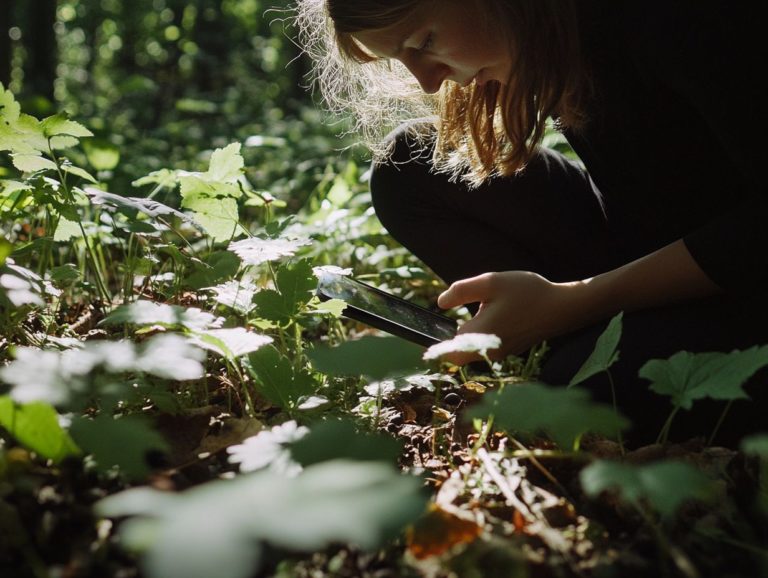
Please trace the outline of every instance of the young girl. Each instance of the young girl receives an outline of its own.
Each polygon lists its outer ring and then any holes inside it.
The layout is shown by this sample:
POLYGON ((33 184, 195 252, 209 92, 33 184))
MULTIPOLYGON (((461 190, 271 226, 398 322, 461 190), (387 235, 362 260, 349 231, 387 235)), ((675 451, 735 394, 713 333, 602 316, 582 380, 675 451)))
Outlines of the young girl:
MULTIPOLYGON (((387 139, 389 154, 377 157, 370 186, 376 212, 387 230, 450 285, 437 301, 443 309, 479 303, 476 315, 460 331, 498 334, 503 343, 496 356, 521 353, 545 339, 551 344, 541 378, 552 384, 566 384, 589 354, 609 318, 624 310, 620 360, 611 370, 620 406, 633 420, 638 441, 657 432, 670 407, 667 400, 651 392, 637 371, 649 359, 666 358, 679 351, 728 351, 768 343, 768 191, 763 177, 763 132, 768 96, 758 77, 766 63, 766 48, 750 11, 722 0, 299 0, 299 18, 310 53, 318 59, 320 85, 328 102, 338 108, 353 108, 361 128, 376 137, 375 128, 401 111, 414 116, 431 109, 438 116, 402 126, 387 139), (579 157, 580 164, 541 146, 547 121, 553 121, 579 157), (416 81, 425 95, 417 96, 408 77, 416 81)), ((721 430, 721 441, 733 441, 745 433, 767 428, 766 377, 759 374, 746 386, 752 400, 735 403, 721 430)), ((725 404, 704 400, 672 429, 677 438, 711 432, 725 404)), ((611 399, 603 374, 589 383, 598 398, 611 399)), ((452 360, 461 364, 472 359, 458 354, 452 360)))

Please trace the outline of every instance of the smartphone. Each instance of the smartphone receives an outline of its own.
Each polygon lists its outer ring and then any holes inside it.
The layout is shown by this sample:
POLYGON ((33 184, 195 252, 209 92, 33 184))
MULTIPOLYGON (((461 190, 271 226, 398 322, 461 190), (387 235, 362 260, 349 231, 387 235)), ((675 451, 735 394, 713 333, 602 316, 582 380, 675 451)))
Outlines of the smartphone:
POLYGON ((319 278, 317 293, 322 300, 340 299, 348 303, 342 315, 426 347, 454 337, 457 331, 456 321, 354 279, 333 273, 322 273, 319 278))

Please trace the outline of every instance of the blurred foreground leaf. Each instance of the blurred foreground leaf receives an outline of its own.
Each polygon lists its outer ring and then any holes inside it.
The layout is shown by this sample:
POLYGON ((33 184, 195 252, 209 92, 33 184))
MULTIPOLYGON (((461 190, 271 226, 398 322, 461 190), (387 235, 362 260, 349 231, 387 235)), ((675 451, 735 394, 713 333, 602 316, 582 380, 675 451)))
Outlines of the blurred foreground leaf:
POLYGON ((310 551, 338 542, 350 543, 366 549, 375 548, 421 514, 426 501, 419 478, 402 476, 386 464, 333 461, 309 467, 298 477, 286 478, 269 471, 243 475, 233 480, 210 482, 181 494, 171 494, 145 488, 132 489, 97 503, 97 512, 103 516, 142 516, 122 523, 120 535, 125 546, 144 549, 143 566, 149 578, 183 577, 188 578, 247 578, 256 574, 260 559, 262 541, 293 550, 310 551))
POLYGON ((607 490, 615 490, 624 502, 642 507, 644 501, 665 518, 670 518, 685 501, 695 499, 704 500, 712 495, 712 481, 702 473, 690 465, 679 462, 662 462, 641 466, 637 466, 608 461, 598 461, 583 469, 580 475, 581 483, 587 495, 594 497, 607 490))
POLYGON ((73 437, 84 451, 92 455, 100 471, 105 472, 115 466, 130 479, 139 480, 144 478, 149 470, 146 460, 146 454, 151 450, 167 450, 167 445, 163 438, 152 428, 149 420, 140 415, 131 415, 116 419, 108 415, 101 415, 94 419, 80 418, 74 420, 70 429, 73 437))
POLYGON ((69 456, 80 453, 78 448, 70 436, 59 424, 59 415, 53 407, 43 402, 35 402, 27 404, 15 404, 9 396, 0 396, 0 426, 6 430, 21 444, 31 451, 37 453, 40 457, 51 460, 55 463, 69 456))
POLYGON ((266 345, 248 356, 248 360, 246 365, 255 378, 255 388, 273 404, 284 409, 297 409, 301 400, 315 392, 315 382, 310 374, 300 369, 295 369, 291 360, 284 356, 272 345, 266 345))
POLYGON ((352 422, 344 420, 330 420, 313 426, 309 433, 300 440, 291 445, 291 454, 298 463, 305 467, 322 462, 337 459, 344 459, 360 461, 382 461, 394 465, 402 450, 402 444, 391 437, 381 434, 368 434, 359 431, 352 422))
POLYGON ((544 432, 563 449, 568 449, 574 446, 577 440, 583 433, 592 432, 613 436, 628 426, 628 421, 608 406, 591 401, 588 392, 580 389, 567 389, 560 387, 551 387, 536 383, 527 383, 518 385, 508 385, 502 392, 485 394, 482 403, 468 412, 468 416, 485 418, 491 415, 495 416, 495 425, 510 432, 521 432, 529 434, 544 432))
POLYGON ((316 369, 330 375, 364 375, 374 380, 379 380, 389 376, 413 373, 415 369, 422 367, 423 348, 397 337, 379 337, 367 336, 357 340, 346 342, 335 348, 319 347, 308 353, 316 369))

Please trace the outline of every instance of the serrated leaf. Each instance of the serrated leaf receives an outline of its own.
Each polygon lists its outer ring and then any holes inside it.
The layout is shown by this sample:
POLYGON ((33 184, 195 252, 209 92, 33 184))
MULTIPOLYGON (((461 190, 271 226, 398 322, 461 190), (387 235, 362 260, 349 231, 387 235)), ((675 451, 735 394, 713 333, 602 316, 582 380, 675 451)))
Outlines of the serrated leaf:
POLYGON ((240 143, 233 143, 222 149, 216 149, 213 153, 210 160, 209 169, 205 176, 209 180, 223 182, 236 182, 242 174, 244 169, 244 159, 240 153, 241 149, 240 143))
POLYGON ((233 252, 247 265, 259 265, 265 262, 277 260, 286 257, 292 256, 302 247, 312 243, 307 239, 295 239, 282 237, 278 238, 270 238, 266 239, 255 237, 231 243, 228 247, 228 250, 233 252))
POLYGON ((651 381, 650 389, 658 394, 670 396, 673 405, 689 410, 695 400, 705 398, 720 400, 749 399, 742 386, 757 371, 768 364, 768 346, 760 347, 756 346, 744 351, 701 353, 680 352, 665 360, 650 360, 640 370, 639 375, 651 381))
POLYGON ((261 317, 270 320, 285 324, 295 317, 300 311, 312 298, 317 285, 317 280, 308 261, 303 260, 290 264, 283 264, 276 273, 276 283, 278 291, 264 290, 255 294, 253 300, 261 317))
POLYGON ((273 404, 279 407, 292 410, 297 408, 301 399, 314 393, 316 385, 311 375, 301 370, 294 369, 292 362, 286 357, 279 353, 275 347, 267 345, 252 353, 248 357, 247 367, 254 376, 256 390, 263 395, 273 404))
POLYGON ((571 380, 568 387, 571 387, 580 383, 601 372, 606 371, 619 359, 618 345, 621 337, 623 312, 620 313, 613 317, 604 331, 598 338, 594 349, 589 357, 571 380))
POLYGON ((222 329, 213 329, 196 332, 193 336, 193 342, 202 348, 214 352, 231 360, 256 351, 274 340, 271 337, 254 333, 242 327, 222 329))
POLYGON ((167 379, 180 381, 201 378, 205 373, 200 362, 204 357, 204 352, 179 335, 162 334, 150 338, 138 347, 127 341, 95 341, 85 343, 82 348, 63 351, 40 350, 32 347, 17 348, 15 352, 16 360, 0 369, 0 379, 11 386, 10 396, 18 403, 28 403, 42 401, 58 406, 71 406, 78 409, 92 397, 102 392, 114 394, 116 390, 128 389, 130 385, 111 378, 98 379, 102 377, 119 374, 141 372, 167 379))
POLYGON ((84 451, 92 455, 100 471, 105 472, 116 466, 129 478, 135 480, 143 479, 149 471, 145 456, 150 450, 166 451, 168 446, 164 439, 151 426, 150 421, 140 415, 135 414, 116 419, 107 415, 101 415, 94 419, 86 418, 77 418, 73 420, 70 430, 73 437, 84 451))
POLYGON ((66 135, 80 138, 93 136, 92 132, 82 125, 74 121, 70 120, 69 116, 66 112, 62 112, 55 115, 48 117, 41 122, 41 127, 45 136, 49 138, 58 135, 66 135))
POLYGON ((624 501, 639 506, 646 502, 665 518, 671 518, 684 502, 695 499, 704 500, 712 495, 712 482, 704 474, 687 464, 676 462, 660 462, 642 466, 636 466, 608 461, 596 461, 581 471, 580 480, 586 494, 594 497, 607 490, 615 490, 624 501))
POLYGON ((82 237, 82 231, 78 223, 69 220, 63 217, 61 217, 58 222, 54 235, 54 241, 59 242, 66 242, 74 238, 78 238, 82 237))
POLYGON ((229 241, 235 236, 239 228, 239 216, 237 202, 232 198, 222 198, 188 197, 183 202, 184 206, 194 211, 195 219, 216 242, 229 241))
POLYGON ((263 431, 246 439, 240 444, 228 447, 227 451, 230 455, 228 462, 233 463, 240 463, 240 472, 252 472, 268 467, 273 471, 292 478, 301 471, 302 467, 292 460, 289 445, 300 440, 309 433, 309 429, 304 426, 300 426, 292 420, 263 431))
POLYGON ((348 304, 344 301, 340 299, 331 299, 323 301, 317 299, 310 301, 308 313, 323 315, 329 315, 334 318, 338 319, 342 317, 344 311, 348 304))
POLYGON ((74 175, 95 184, 99 181, 85 170, 79 167, 68 164, 62 165, 62 170, 66 173, 74 175))
POLYGON ((51 160, 35 154, 11 154, 13 164, 19 171, 30 173, 47 170, 56 170, 57 168, 56 164, 51 160))
POLYGON ((191 205, 198 198, 208 199, 233 198, 239 198, 242 194, 239 187, 233 184, 216 181, 211 181, 205 180, 204 175, 186 175, 179 177, 180 191, 182 198, 182 206, 186 208, 195 209, 191 205))
POLYGON ((484 394, 481 404, 468 411, 468 417, 479 417, 486 418, 492 414, 495 419, 494 425, 510 432, 520 432, 530 434, 545 433, 563 449, 573 448, 580 435, 591 432, 614 436, 629 425, 627 420, 618 414, 609 406, 591 401, 588 391, 577 389, 568 389, 561 387, 551 387, 537 383, 506 385, 504 391, 484 394))
POLYGON ((325 461, 337 459, 345 459, 359 461, 381 461, 395 465, 402 450, 402 443, 393 438, 382 434, 361 432, 350 420, 328 420, 313 426, 309 433, 290 445, 290 453, 298 463, 305 467, 325 461))
POLYGON ((268 289, 257 292, 253 297, 253 304, 255 305, 258 315, 262 318, 282 324, 288 323, 291 318, 291 310, 287 307, 282 295, 276 291, 268 289))
POLYGON ((156 185, 160 188, 172 188, 176 186, 178 177, 177 172, 169 169, 162 169, 160 170, 151 172, 151 173, 132 182, 132 186, 137 187, 148 185, 156 185))
POLYGON ((202 330, 218 328, 223 324, 224 319, 196 308, 186 308, 179 306, 164 304, 143 300, 139 300, 131 304, 120 306, 99 323, 106 325, 134 324, 138 326, 159 325, 167 327, 183 327, 190 330, 202 330))
POLYGON ((125 197, 90 187, 87 187, 84 191, 94 205, 106 205, 117 209, 130 217, 135 216, 136 212, 140 212, 150 217, 155 218, 168 215, 175 217, 193 226, 197 229, 202 231, 202 227, 187 215, 175 209, 154 200, 134 197, 125 197))
POLYGON ((307 353, 317 370, 330 375, 364 375, 373 380, 379 380, 389 376, 413 373, 416 368, 422 367, 422 357, 423 349, 419 346, 396 337, 381 337, 367 336, 358 340, 346 342, 335 348, 319 347, 307 353))
POLYGON ((21 444, 45 459, 51 459, 55 464, 67 457, 79 454, 79 449, 70 436, 59 424, 59 415, 51 405, 43 402, 37 402, 26 404, 15 404, 9 396, 0 396, 0 427, 4 428, 21 444))
POLYGON ((174 576, 189 578, 245 578, 257 574, 262 541, 288 549, 314 551, 336 543, 349 543, 367 549, 373 549, 422 513, 426 501, 419 478, 400 476, 391 466, 372 462, 364 463, 332 461, 310 467, 297 477, 288 479, 271 471, 242 475, 233 480, 209 482, 178 495, 140 488, 113 495, 97 504, 97 512, 103 516, 141 515, 145 518, 121 523, 121 538, 134 548, 143 546, 147 551, 143 563, 148 578, 166 578, 174 576))

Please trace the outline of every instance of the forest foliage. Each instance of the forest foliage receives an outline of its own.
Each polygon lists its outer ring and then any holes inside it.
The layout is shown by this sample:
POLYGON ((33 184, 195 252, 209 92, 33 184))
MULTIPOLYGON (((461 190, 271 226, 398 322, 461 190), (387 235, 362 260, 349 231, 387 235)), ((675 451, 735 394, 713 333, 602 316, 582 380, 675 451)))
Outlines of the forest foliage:
POLYGON ((184 576, 190 578, 269 576, 512 576, 707 575, 708 568, 729 569, 734 576, 768 575, 768 435, 746 438, 739 450, 669 443, 676 417, 706 397, 729 405, 749 398, 746 381, 768 363, 768 346, 729 353, 679 353, 668 359, 649 360, 640 372, 653 392, 669 399, 669 416, 654 446, 628 449, 622 437, 632 425, 614 406, 596 402, 582 381, 609 371, 621 354, 622 314, 613 318, 570 384, 544 385, 535 380, 544 346, 527 356, 463 369, 439 362, 440 354, 452 349, 475 350, 485 357, 493 342, 488 336, 464 336, 427 350, 344 319, 344 303, 315 296, 319 273, 351 274, 429 308, 441 286, 434 276, 386 234, 371 210, 366 155, 340 134, 345 122, 325 117, 307 89, 308 64, 293 41, 287 4, 257 0, 49 0, 33 3, 4 1, 0 21, 0 408, 0 571, 11 576, 184 576))

